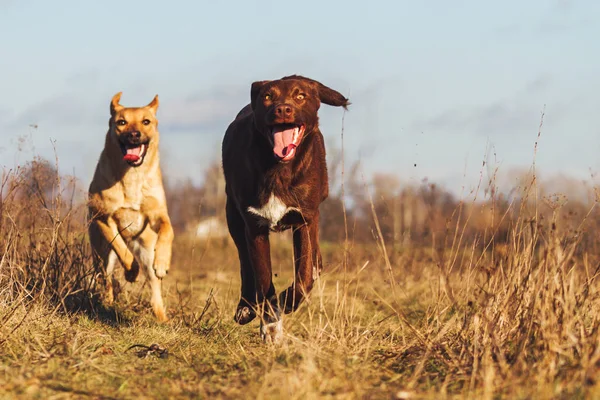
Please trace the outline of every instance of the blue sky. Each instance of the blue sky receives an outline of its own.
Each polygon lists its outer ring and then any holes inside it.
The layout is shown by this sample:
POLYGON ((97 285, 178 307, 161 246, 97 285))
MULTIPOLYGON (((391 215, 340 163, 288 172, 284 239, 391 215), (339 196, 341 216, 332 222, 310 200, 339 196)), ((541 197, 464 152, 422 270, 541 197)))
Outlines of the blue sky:
MULTIPOLYGON (((584 180, 600 170, 600 130, 595 112, 600 108, 600 44, 600 2, 590 0, 468 1, 249 1, 245 2, 185 1, 150 1, 0 0, 0 163, 9 168, 29 159, 33 153, 54 159, 52 139, 60 160, 61 170, 78 175, 88 185, 106 134, 110 97, 123 90, 122 104, 134 106, 146 104, 158 93, 160 97, 159 115, 163 164, 168 176, 200 181, 204 167, 219 159, 221 137, 232 118, 249 100, 250 82, 297 73, 312 77, 350 97, 353 104, 345 117, 344 139, 348 161, 360 158, 366 175, 383 171, 398 175, 403 183, 417 183, 426 177, 456 191, 476 184, 484 155, 494 153, 502 174, 530 167, 542 109, 546 112, 536 163, 543 177, 560 175, 584 180), (20 137, 27 137, 26 151, 18 151, 20 137)), ((340 147, 342 110, 324 106, 321 110, 321 126, 330 148, 340 147)))

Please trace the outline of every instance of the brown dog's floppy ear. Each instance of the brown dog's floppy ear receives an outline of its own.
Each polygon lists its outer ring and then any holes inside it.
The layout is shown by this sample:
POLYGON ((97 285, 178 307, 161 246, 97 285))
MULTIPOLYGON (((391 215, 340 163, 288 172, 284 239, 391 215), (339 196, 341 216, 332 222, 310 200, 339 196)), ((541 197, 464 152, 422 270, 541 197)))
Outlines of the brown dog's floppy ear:
POLYGON ((112 97, 110 108, 111 115, 113 115, 124 107, 119 104, 119 103, 122 93, 123 92, 120 92, 116 94, 112 97))
POLYGON ((159 105, 159 99, 157 94, 154 98, 146 107, 151 108, 154 114, 156 114, 157 109, 159 105))
POLYGON ((323 103, 331 106, 340 107, 340 106, 347 110, 347 107, 351 104, 347 98, 346 98, 340 93, 316 81, 320 100, 323 103))
POLYGON ((269 80, 266 80, 262 81, 257 81, 252 83, 251 88, 251 106, 252 110, 254 110, 257 102, 257 98, 260 91, 263 87, 266 84, 270 82, 269 80))
POLYGON ((347 98, 346 98, 340 93, 330 88, 315 80, 298 75, 293 75, 282 78, 283 80, 289 79, 295 79, 304 80, 312 83, 315 85, 318 92, 320 101, 323 103, 331 106, 342 107, 345 109, 351 104, 347 98))

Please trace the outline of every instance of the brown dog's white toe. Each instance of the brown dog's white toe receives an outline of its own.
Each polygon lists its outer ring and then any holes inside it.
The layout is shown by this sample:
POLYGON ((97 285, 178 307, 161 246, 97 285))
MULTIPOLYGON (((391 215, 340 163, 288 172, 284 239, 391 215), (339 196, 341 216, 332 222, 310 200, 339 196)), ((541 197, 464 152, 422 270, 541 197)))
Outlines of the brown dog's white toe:
POLYGON ((276 321, 269 323, 261 322, 260 330, 261 334, 261 338, 265 343, 274 344, 278 344, 282 342, 283 338, 283 327, 282 320, 280 319, 276 321))

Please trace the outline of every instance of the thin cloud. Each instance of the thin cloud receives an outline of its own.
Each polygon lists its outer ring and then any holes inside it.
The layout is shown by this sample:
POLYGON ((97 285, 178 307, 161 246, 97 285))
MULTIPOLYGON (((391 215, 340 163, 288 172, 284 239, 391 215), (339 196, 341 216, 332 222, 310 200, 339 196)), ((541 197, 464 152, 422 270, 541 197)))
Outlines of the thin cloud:
MULTIPOLYGON (((531 130, 538 123, 543 104, 535 104, 533 99, 538 97, 551 87, 552 79, 548 76, 541 76, 526 84, 510 98, 495 101, 485 105, 448 110, 430 118, 413 123, 413 129, 424 130, 433 130, 460 133, 465 132, 488 136, 503 135, 512 135, 531 130)), ((567 104, 553 104, 553 114, 554 118, 560 117, 567 107, 567 104)))
POLYGON ((10 118, 12 113, 6 108, 0 107, 0 121, 4 121, 10 118))
POLYGON ((163 104, 160 117, 161 129, 172 131, 212 131, 216 128, 223 132, 227 124, 232 120, 242 107, 249 103, 249 90, 235 87, 236 88, 214 88, 207 91, 197 92, 187 96, 182 99, 173 101, 167 104, 163 104))
POLYGON ((485 106, 473 108, 469 110, 450 110, 432 118, 415 124, 415 128, 426 130, 442 130, 452 132, 472 132, 485 135, 510 134, 522 131, 524 129, 529 129, 535 125, 539 116, 539 111, 532 108, 500 101, 485 106))
MULTIPOLYGON (((445 111, 429 119, 418 121, 413 125, 414 129, 443 131, 457 133, 465 132, 488 136, 505 135, 512 135, 531 130, 538 123, 543 104, 533 105, 532 97, 537 97, 551 86, 551 78, 542 76, 531 81, 515 94, 513 98, 498 100, 488 104, 469 108, 453 109, 445 111)), ((556 118, 566 106, 562 105, 558 107, 555 103, 554 109, 556 118)))
POLYGON ((571 11, 574 7, 575 5, 575 1, 573 0, 556 0, 555 4, 554 5, 554 11, 564 13, 562 12, 567 12, 571 11))
MULTIPOLYGON (((100 109, 107 109, 106 104, 103 108, 99 108, 100 105, 93 102, 77 93, 63 93, 40 102, 29 107, 15 117, 4 124, 4 128, 8 130, 16 130, 30 125, 47 126, 52 128, 79 127, 84 127, 100 123, 106 119, 101 117, 102 114, 97 111, 100 109)), ((56 131, 60 136, 60 130, 56 131)))
POLYGON ((534 94, 542 92, 548 89, 551 85, 554 79, 548 75, 543 75, 529 82, 525 85, 524 90, 525 94, 534 94))
POLYGON ((4 10, 3 11, 7 10, 16 4, 16 0, 0 0, 0 10, 4 10))
MULTIPOLYGON (((88 93, 70 92, 62 93, 32 105, 17 115, 12 117, 8 112, 0 109, 0 126, 5 131, 12 131, 26 127, 33 124, 56 130, 60 136, 60 129, 69 128, 79 128, 87 130, 100 125, 106 126, 109 117, 108 112, 108 100, 111 96, 103 94, 92 97, 88 93)), ((238 88, 214 88, 204 92, 200 91, 179 97, 167 102, 161 102, 159 113, 159 119, 162 129, 167 129, 171 131, 194 131, 212 129, 217 125, 222 126, 232 120, 240 109, 249 102, 249 90, 238 88)))

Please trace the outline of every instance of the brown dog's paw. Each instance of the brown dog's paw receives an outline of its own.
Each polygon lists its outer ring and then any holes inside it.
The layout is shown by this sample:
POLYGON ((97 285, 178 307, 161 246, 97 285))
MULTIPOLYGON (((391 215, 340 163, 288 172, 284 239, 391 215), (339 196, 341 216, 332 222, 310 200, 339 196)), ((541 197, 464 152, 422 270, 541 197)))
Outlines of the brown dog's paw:
POLYGON ((138 260, 134 260, 131 266, 130 270, 125 270, 124 272, 125 278, 127 281, 132 283, 136 281, 137 277, 138 276, 140 267, 137 261, 138 260))
POLYGON ((255 310, 251 307, 247 305, 238 305, 236 312, 234 316, 234 321, 240 325, 244 325, 250 322, 255 318, 256 318, 256 314, 255 310))
POLYGON ((289 287, 284 291, 280 293, 279 298, 279 303, 283 308, 284 313, 288 314, 294 311, 298 308, 304 297, 304 296, 296 294, 293 287, 289 287))

